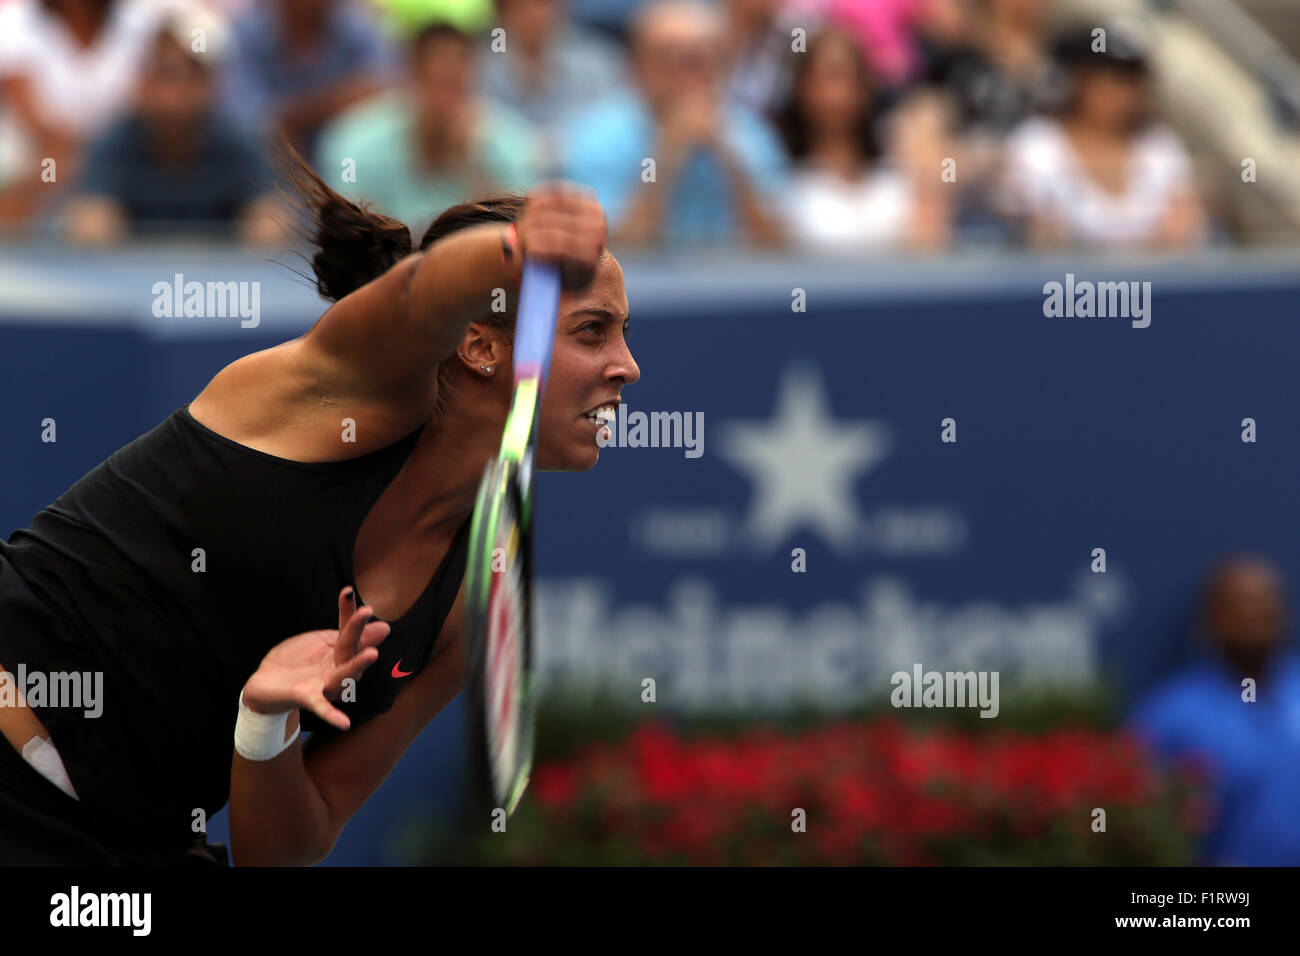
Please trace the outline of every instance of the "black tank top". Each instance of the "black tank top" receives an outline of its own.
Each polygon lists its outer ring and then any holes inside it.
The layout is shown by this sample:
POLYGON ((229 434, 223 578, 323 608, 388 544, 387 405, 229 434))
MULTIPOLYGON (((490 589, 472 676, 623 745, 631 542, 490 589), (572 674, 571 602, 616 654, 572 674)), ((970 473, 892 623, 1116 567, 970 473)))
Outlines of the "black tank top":
MULTIPOLYGON (((33 707, 56 744, 84 806, 137 846, 186 846, 199 808, 209 816, 227 803, 239 691, 271 647, 302 631, 337 628, 337 594, 354 581, 353 547, 364 518, 414 449, 424 426, 389 447, 344 462, 302 463, 274 457, 219 435, 191 417, 187 404, 95 468, 0 546, 0 661, 10 673, 102 673, 101 714, 87 718, 84 708, 33 707)), ((424 592, 380 646, 380 656, 357 683, 356 701, 339 703, 355 727, 389 710, 398 691, 424 667, 462 583, 470 522, 467 518, 424 592)), ((303 711, 303 729, 329 736, 339 732, 303 711)))

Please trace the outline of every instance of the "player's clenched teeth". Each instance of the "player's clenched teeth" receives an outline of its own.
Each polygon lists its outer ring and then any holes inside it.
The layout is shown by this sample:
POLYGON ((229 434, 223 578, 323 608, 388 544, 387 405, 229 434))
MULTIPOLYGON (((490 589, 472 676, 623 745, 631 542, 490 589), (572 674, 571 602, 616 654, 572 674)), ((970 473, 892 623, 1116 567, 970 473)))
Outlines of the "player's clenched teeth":
POLYGON ((611 441, 613 434, 612 429, 608 426, 616 419, 616 407, 611 404, 607 404, 584 414, 582 417, 591 424, 595 432, 598 443, 611 441))
POLYGON ((616 410, 614 405, 604 405, 590 412, 584 413, 584 417, 595 423, 602 423, 607 424, 614 421, 616 417, 616 410))

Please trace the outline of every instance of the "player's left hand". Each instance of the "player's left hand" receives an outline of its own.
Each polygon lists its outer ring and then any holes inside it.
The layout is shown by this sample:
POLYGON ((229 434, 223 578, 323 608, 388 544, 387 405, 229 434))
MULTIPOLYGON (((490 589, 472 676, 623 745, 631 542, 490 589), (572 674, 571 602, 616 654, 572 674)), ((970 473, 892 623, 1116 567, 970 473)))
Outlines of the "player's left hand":
POLYGON ((265 656, 258 669, 247 681, 243 690, 243 703, 258 713, 275 713, 297 709, 309 710, 328 723, 342 730, 350 728, 350 719, 330 701, 340 699, 344 680, 358 678, 378 657, 377 647, 390 633, 390 625, 381 621, 366 623, 373 613, 367 606, 353 610, 345 587, 339 594, 339 630, 310 630, 279 643, 265 656))

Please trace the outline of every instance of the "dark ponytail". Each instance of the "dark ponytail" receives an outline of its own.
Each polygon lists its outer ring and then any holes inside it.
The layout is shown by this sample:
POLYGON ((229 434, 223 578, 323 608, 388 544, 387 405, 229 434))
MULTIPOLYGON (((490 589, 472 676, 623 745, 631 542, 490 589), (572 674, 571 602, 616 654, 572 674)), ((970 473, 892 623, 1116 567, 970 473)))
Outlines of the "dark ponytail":
POLYGON ((307 163, 294 147, 283 136, 277 146, 277 161, 293 189, 290 202, 298 215, 299 231, 315 250, 311 262, 318 294, 330 301, 336 301, 381 275, 413 250, 410 230, 401 222, 373 211, 365 204, 354 203, 333 190, 307 163))
MULTIPOLYGON (((278 160, 295 194, 291 199, 305 224, 300 230, 315 250, 311 260, 317 292, 326 300, 337 301, 381 275, 413 250, 410 230, 403 223, 349 200, 330 187, 286 140, 280 140, 278 160)), ((524 208, 523 195, 504 195, 451 206, 436 217, 424 234, 419 245, 420 251, 453 232, 478 224, 517 222, 524 208)), ((513 315, 500 315, 502 325, 513 325, 513 315)))

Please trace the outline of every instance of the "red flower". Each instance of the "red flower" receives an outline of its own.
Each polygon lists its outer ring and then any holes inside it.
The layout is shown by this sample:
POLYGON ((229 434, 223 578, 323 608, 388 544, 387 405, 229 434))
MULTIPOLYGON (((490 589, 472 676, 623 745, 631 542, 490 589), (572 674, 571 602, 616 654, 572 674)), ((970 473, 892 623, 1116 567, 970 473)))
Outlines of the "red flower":
MULTIPOLYGON (((841 720, 806 732, 782 735, 762 726, 740 737, 679 739, 664 723, 642 724, 623 746, 596 746, 570 760, 537 767, 533 787, 547 840, 590 845, 598 860, 602 846, 635 846, 648 860, 683 859, 699 865, 800 861, 814 864, 849 865, 881 860, 900 865, 925 865, 959 858, 1041 858, 1046 837, 1064 861, 1097 862, 1096 844, 1078 824, 1086 807, 1121 804, 1164 811, 1173 837, 1192 831, 1208 812, 1205 804, 1172 799, 1168 781, 1127 736, 1066 728, 1033 737, 1011 732, 911 731, 891 716, 865 725, 841 720), (595 805, 595 814, 564 815, 565 808, 580 798, 595 805), (807 833, 793 833, 791 812, 798 806, 807 813, 807 833)), ((1117 848, 1119 862, 1134 862, 1124 841, 1109 841, 1107 851, 1117 848)))
POLYGON ((571 764, 552 763, 539 766, 532 772, 530 782, 532 794, 543 807, 552 808, 568 805, 575 799, 577 792, 577 768, 571 764))

